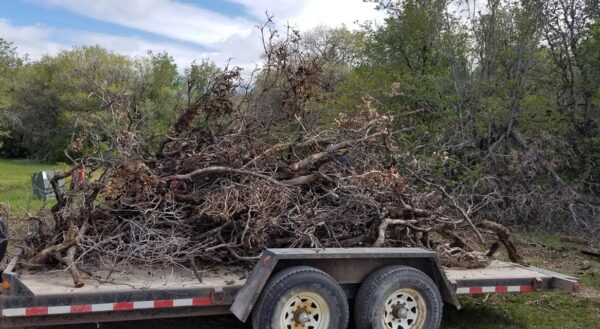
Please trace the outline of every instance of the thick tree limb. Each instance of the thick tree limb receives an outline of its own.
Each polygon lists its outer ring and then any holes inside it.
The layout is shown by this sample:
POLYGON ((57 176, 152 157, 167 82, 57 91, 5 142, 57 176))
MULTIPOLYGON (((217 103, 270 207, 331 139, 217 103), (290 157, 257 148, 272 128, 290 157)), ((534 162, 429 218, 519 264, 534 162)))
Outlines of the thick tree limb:
POLYGON ((354 145, 360 143, 368 142, 373 140, 379 137, 386 135, 384 131, 370 135, 366 136, 362 138, 346 141, 331 145, 324 151, 319 153, 313 154, 289 166, 291 171, 298 171, 315 163, 319 161, 333 157, 337 152, 354 145))
POLYGON ((590 249, 582 249, 581 252, 582 253, 586 255, 598 258, 600 258, 600 250, 590 249))
POLYGON ((296 148, 303 148, 312 145, 316 145, 327 144, 332 141, 329 139, 320 139, 314 138, 316 139, 312 139, 298 143, 290 142, 279 143, 274 145, 249 161, 241 168, 244 169, 255 163, 259 160, 265 157, 273 154, 279 152, 283 151, 291 147, 296 148))
POLYGON ((481 226, 491 230, 498 236, 498 240, 504 245, 507 251, 510 260, 515 263, 524 264, 524 260, 517 250, 516 246, 514 245, 510 239, 510 233, 507 228, 500 224, 486 220, 482 220, 479 224, 481 226))
POLYGON ((66 256, 64 260, 68 267, 73 279, 74 285, 77 288, 82 288, 85 284, 75 262, 75 255, 78 247, 75 245, 73 245, 68 248, 66 256))
POLYGON ((269 182, 276 185, 284 187, 289 187, 290 185, 286 184, 275 179, 269 176, 255 172, 247 170, 231 168, 222 166, 215 166, 199 169, 187 174, 182 174, 165 177, 165 180, 189 180, 193 178, 193 177, 211 174, 214 173, 230 173, 243 175, 247 175, 259 178, 269 182))
POLYGON ((381 223, 378 229, 378 236, 376 240, 373 244, 373 247, 381 247, 384 245, 386 237, 386 231, 389 225, 403 225, 409 227, 414 230, 421 231, 425 232, 431 230, 427 228, 420 228, 415 226, 414 224, 418 224, 420 220, 407 220, 397 219, 385 218, 381 223))
POLYGON ((320 176, 316 174, 313 173, 308 175, 296 177, 288 180, 280 181, 284 184, 292 186, 298 186, 310 184, 316 181, 320 176))
POLYGON ((59 253, 65 251, 77 242, 77 227, 71 226, 68 231, 64 233, 62 242, 58 244, 54 244, 44 249, 39 252, 27 262, 32 266, 25 266, 28 267, 32 267, 38 265, 44 264, 47 260, 54 253, 59 253))

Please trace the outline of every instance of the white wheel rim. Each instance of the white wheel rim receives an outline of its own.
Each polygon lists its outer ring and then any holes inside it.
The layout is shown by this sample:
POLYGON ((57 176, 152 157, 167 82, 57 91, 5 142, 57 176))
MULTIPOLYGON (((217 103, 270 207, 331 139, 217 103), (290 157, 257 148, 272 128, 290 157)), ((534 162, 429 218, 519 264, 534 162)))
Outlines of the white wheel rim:
POLYGON ((330 320, 330 315, 328 306, 325 300, 319 295, 315 293, 306 291, 297 293, 285 301, 283 310, 282 310, 280 318, 280 328, 287 329, 323 329, 328 328, 330 320))
POLYGON ((424 326, 427 311, 424 299, 420 293, 413 289, 407 288, 403 288, 395 291, 388 296, 383 307, 383 315, 382 320, 385 328, 392 329, 422 329, 424 326))

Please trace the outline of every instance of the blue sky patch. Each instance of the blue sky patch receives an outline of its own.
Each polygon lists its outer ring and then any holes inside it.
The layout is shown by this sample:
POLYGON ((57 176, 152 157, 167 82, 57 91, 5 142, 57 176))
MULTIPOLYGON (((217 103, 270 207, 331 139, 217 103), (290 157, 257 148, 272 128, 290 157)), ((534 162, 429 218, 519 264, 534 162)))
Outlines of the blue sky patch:
MULTIPOLYGON (((137 29, 131 28, 117 24, 98 20, 80 15, 59 7, 49 6, 22 0, 20 1, 0 1, 0 19, 7 19, 12 25, 23 26, 39 25, 62 30, 81 31, 107 34, 125 37, 139 37, 149 41, 168 42, 176 42, 186 46, 195 48, 201 50, 210 50, 210 48, 193 43, 180 40, 176 40, 163 36, 137 29)), ((181 0, 177 2, 192 4, 201 8, 210 10, 228 16, 232 15, 234 16, 244 15, 243 7, 228 1, 200 0, 181 0)))

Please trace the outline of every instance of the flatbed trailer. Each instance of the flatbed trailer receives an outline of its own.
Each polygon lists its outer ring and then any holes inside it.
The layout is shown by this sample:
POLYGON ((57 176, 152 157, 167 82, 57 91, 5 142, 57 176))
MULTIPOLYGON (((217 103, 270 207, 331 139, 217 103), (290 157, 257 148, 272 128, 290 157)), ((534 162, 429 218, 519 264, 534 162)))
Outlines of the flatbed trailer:
POLYGON ((440 327, 443 302, 460 308, 457 294, 522 293, 551 290, 557 288, 572 292, 579 291, 579 284, 576 278, 538 268, 503 262, 494 261, 489 267, 481 269, 450 269, 442 267, 435 252, 417 248, 361 248, 299 249, 266 249, 253 267, 215 267, 204 270, 201 281, 193 272, 184 268, 138 269, 122 273, 97 272, 98 278, 88 278, 84 287, 76 288, 68 271, 33 271, 19 270, 19 249, 2 273, 3 287, 0 297, 0 328, 12 328, 149 319, 232 314, 244 323, 251 318, 253 328, 304 328, 309 329, 346 328, 350 311, 348 300, 354 302, 354 321, 357 329, 369 328, 418 329, 440 327))

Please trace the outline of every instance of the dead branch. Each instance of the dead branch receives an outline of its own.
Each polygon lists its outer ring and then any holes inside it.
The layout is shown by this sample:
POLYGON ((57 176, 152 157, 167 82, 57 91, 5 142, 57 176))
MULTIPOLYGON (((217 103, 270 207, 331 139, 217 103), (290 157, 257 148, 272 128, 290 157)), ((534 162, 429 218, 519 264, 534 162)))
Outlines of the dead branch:
POLYGON ((325 151, 310 155, 310 156, 290 165, 290 170, 294 171, 298 171, 315 163, 321 161, 325 159, 329 159, 337 154, 339 151, 352 146, 359 143, 363 143, 371 141, 386 134, 385 132, 380 132, 374 134, 357 139, 353 140, 346 141, 336 144, 330 145, 325 151))
POLYGON ((199 169, 187 174, 173 175, 165 178, 167 181, 172 180, 189 180, 194 177, 216 173, 233 173, 243 175, 247 175, 259 178, 269 182, 276 185, 283 187, 288 187, 289 185, 279 181, 271 177, 255 172, 247 170, 231 168, 219 166, 210 167, 199 169))
POLYGON ((516 247, 510 239, 510 234, 507 228, 500 224, 486 220, 482 220, 479 224, 481 226, 491 230, 497 235, 498 239, 505 247, 510 260, 513 262, 521 264, 525 264, 523 257, 519 253, 516 247))
POLYGON ((600 258, 600 250, 590 249, 582 249, 581 252, 582 253, 586 255, 598 258, 600 258))

